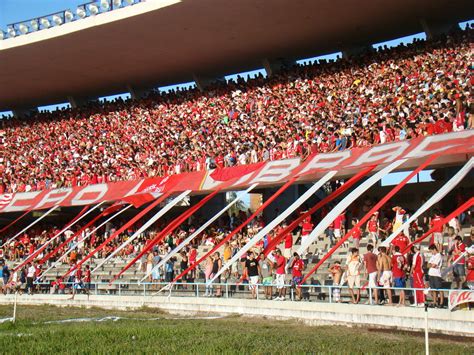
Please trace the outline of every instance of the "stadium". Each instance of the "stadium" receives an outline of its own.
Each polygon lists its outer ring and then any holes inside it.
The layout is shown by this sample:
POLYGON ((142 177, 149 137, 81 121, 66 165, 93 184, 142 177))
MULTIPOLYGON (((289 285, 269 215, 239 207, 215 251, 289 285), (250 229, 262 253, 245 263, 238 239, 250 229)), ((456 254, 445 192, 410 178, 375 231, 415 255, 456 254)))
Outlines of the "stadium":
POLYGON ((2 353, 93 352, 354 353, 472 353, 474 332, 474 121, 472 87, 474 7, 464 0, 351 1, 100 0, 84 3, 74 0, 39 6, 25 0, 23 6, 0 5, 0 287, 0 348, 2 353))

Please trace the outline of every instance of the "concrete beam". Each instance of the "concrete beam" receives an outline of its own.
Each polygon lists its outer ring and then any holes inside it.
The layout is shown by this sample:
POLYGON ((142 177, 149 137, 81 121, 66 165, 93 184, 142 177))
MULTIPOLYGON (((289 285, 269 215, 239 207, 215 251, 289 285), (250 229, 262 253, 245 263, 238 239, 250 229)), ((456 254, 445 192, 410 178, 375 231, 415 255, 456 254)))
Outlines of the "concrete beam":
POLYGON ((265 58, 262 62, 264 68, 266 72, 268 77, 270 77, 273 75, 277 74, 283 70, 287 68, 291 67, 297 63, 293 60, 288 59, 284 58, 279 58, 273 59, 265 58))
POLYGON ((38 112, 38 108, 36 107, 34 108, 17 108, 12 110, 13 114, 15 118, 23 118, 28 117, 38 112))
POLYGON ((456 23, 451 23, 436 21, 425 19, 421 19, 420 22, 424 32, 425 32, 427 39, 431 39, 440 35, 444 35, 450 32, 454 31, 459 30, 459 25, 456 23))
POLYGON ((146 87, 147 88, 141 87, 136 87, 132 85, 128 85, 127 88, 130 93, 132 99, 137 100, 147 97, 151 92, 153 89, 154 88, 146 87))
POLYGON ((349 59, 353 57, 357 57, 366 53, 373 51, 373 47, 370 45, 356 45, 342 49, 342 57, 345 59, 349 59))
POLYGON ((96 97, 82 97, 72 96, 68 96, 67 98, 72 108, 76 108, 80 107, 85 106, 91 102, 97 101, 98 98, 96 97))
POLYGON ((225 83, 225 79, 224 77, 220 77, 204 75, 193 74, 193 78, 196 84, 196 85, 200 91, 203 91, 208 87, 216 83, 225 83))

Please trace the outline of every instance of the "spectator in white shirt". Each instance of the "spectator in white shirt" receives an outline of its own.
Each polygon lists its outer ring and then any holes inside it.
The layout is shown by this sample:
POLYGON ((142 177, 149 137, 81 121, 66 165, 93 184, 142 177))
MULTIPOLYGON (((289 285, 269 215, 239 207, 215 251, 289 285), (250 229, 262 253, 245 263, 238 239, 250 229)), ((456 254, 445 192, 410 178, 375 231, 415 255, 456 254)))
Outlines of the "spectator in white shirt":
POLYGON ((442 308, 444 303, 444 293, 441 291, 434 291, 442 288, 442 279, 441 275, 442 257, 438 250, 433 243, 429 248, 432 255, 428 263, 429 267, 428 276, 429 274, 429 284, 432 291, 433 305, 436 307, 442 308), (438 300, 438 295, 439 297, 439 303, 438 300))
POLYGON ((35 266, 31 263, 28 263, 27 266, 27 272, 26 285, 25 292, 26 292, 31 295, 32 293, 33 295, 33 283, 36 271, 36 270, 35 266))

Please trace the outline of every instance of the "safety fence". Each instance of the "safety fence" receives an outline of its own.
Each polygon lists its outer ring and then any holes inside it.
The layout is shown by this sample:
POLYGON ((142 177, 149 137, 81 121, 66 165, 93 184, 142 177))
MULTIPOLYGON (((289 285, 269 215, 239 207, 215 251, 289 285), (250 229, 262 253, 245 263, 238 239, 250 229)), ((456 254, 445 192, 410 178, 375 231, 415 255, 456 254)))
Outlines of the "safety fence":
MULTIPOLYGON (((260 300, 268 299, 279 300, 279 290, 284 288, 286 295, 286 300, 293 301, 298 301, 296 287, 292 284, 286 284, 278 286, 274 284, 266 284, 230 283, 232 282, 207 284, 203 282, 182 283, 154 282, 125 282, 111 284, 107 282, 76 283, 70 282, 64 282, 61 287, 53 283, 37 282, 34 286, 34 293, 53 294, 80 294, 103 295, 132 296, 144 296, 197 297, 216 297, 242 299, 247 298, 252 298, 252 289, 254 289, 255 299, 260 300)), ((468 291, 456 289, 443 289, 384 287, 353 287, 353 292, 360 291, 360 299, 362 304, 375 305, 374 300, 375 292, 378 293, 379 304, 387 304, 386 291, 391 291, 394 304, 398 303, 400 291, 405 291, 406 305, 417 306, 424 306, 424 302, 429 299, 432 303, 431 296, 433 292, 442 293, 445 301, 443 306, 451 308, 451 294, 455 292, 468 291), (418 300, 422 291, 424 300, 418 300)), ((346 286, 330 285, 313 285, 300 285, 301 301, 332 303, 351 301, 350 288, 346 286)))

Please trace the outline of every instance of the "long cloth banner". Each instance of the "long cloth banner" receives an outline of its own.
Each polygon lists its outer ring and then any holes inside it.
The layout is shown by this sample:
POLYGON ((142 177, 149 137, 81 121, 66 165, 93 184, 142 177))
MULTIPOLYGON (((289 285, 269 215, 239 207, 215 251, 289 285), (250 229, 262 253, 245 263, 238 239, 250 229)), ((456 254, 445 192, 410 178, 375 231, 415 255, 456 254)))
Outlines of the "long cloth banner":
POLYGON ((31 223, 27 226, 25 227, 19 232, 5 242, 0 246, 0 248, 2 248, 6 245, 7 245, 12 241, 14 240, 19 236, 28 230, 40 221, 46 217, 56 209, 60 206, 53 206, 46 212, 41 216, 37 218, 31 223))
POLYGON ((298 176, 294 176, 283 185, 269 198, 250 216, 242 223, 226 236, 216 245, 212 249, 206 253, 195 262, 188 266, 188 268, 175 277, 172 283, 174 283, 180 279, 196 267, 210 255, 214 253, 228 241, 243 229, 254 219, 266 208, 280 195, 290 186, 294 183, 298 176))
POLYGON ((469 173, 472 168, 474 164, 474 157, 472 157, 448 182, 417 210, 414 214, 409 217, 409 219, 396 229, 392 233, 385 241, 381 243, 381 246, 388 246, 395 237, 408 226, 433 205, 438 202, 446 195, 469 173))
POLYGON ((238 193, 235 199, 228 204, 205 223, 201 226, 193 233, 184 240, 182 242, 166 255, 163 258, 158 264, 154 266, 152 270, 145 275, 140 281, 141 283, 154 272, 164 265, 170 259, 178 253, 195 238, 200 235, 203 231, 223 214, 239 201, 259 184, 253 184, 245 190, 238 193))
POLYGON ((417 174, 436 159, 439 157, 436 155, 434 155, 429 158, 422 164, 413 171, 407 176, 387 194, 368 211, 358 222, 355 226, 351 228, 339 242, 333 247, 330 250, 313 268, 308 272, 300 283, 300 285, 304 283, 313 273, 317 271, 322 264, 350 237, 354 231, 358 229, 370 219, 372 215, 376 212, 398 192, 417 174))
POLYGON ((109 237, 105 240, 91 252, 67 271, 62 277, 63 279, 72 272, 78 268, 88 260, 94 256, 97 252, 101 250, 109 243, 130 227, 133 225, 150 211, 165 200, 172 193, 165 193, 157 199, 149 204, 149 205, 136 215, 129 221, 123 225, 109 237))
POLYGON ((30 210, 28 210, 23 213, 17 218, 1 229, 0 230, 0 234, 7 230, 14 225, 24 217, 32 211, 30 210))
POLYGON ((285 228, 276 236, 272 239, 263 252, 266 256, 284 239, 287 234, 292 232, 302 221, 316 212, 321 208, 329 203, 338 197, 350 188, 373 170, 376 166, 375 165, 360 171, 352 177, 342 185, 325 197, 309 210, 304 213, 293 221, 290 225, 285 228))
POLYGON ((100 263, 99 263, 91 273, 93 273, 112 258, 130 243, 137 238, 160 218, 163 216, 186 197, 190 194, 190 190, 186 190, 167 204, 162 208, 151 218, 137 230, 134 234, 118 247, 106 258, 100 263))
POLYGON ((430 229, 421 236, 412 242, 408 244, 406 248, 401 252, 404 254, 411 250, 412 246, 421 242, 434 232, 437 229, 448 223, 452 219, 456 217, 471 207, 474 203, 474 197, 471 198, 459 206, 447 216, 443 218, 439 221, 434 224, 430 229))
POLYGON ((474 129, 445 134, 418 138, 364 148, 357 148, 335 152, 313 154, 303 161, 299 158, 271 161, 206 171, 193 172, 163 177, 154 177, 141 180, 89 185, 0 195, 0 213, 34 210, 46 210, 56 205, 64 206, 92 205, 104 201, 115 201, 145 194, 170 193, 176 194, 187 189, 203 194, 218 188, 230 180, 235 180, 227 189, 232 190, 241 190, 257 182, 260 187, 279 186, 294 176, 299 175, 298 181, 307 183, 316 181, 328 171, 337 169, 340 176, 346 176, 372 165, 388 164, 399 159, 408 159, 407 168, 412 169, 419 165, 418 161, 438 153, 446 157, 453 156, 452 162, 459 164, 465 155, 474 152, 474 129))
POLYGON ((39 262, 39 266, 43 264, 50 259, 60 251, 67 245, 75 238, 88 228, 93 225, 96 221, 110 213, 110 211, 115 211, 117 207, 120 208, 125 205, 114 204, 100 213, 68 238, 61 243, 53 250, 42 258, 39 262))
POLYGON ((74 217, 68 224, 55 235, 47 241, 36 250, 31 253, 27 258, 14 269, 14 271, 21 269, 25 265, 34 260, 39 254, 45 250, 48 245, 49 245, 61 236, 64 232, 70 228, 93 211, 100 205, 104 202, 102 202, 90 209, 89 210, 89 206, 84 207, 79 214, 74 217))
POLYGON ((212 283, 225 271, 234 263, 238 260, 257 243, 269 232, 300 207, 306 200, 312 196, 327 182, 338 172, 334 170, 327 173, 318 181, 286 209, 261 230, 225 264, 222 267, 208 282, 208 285, 212 283))
POLYGON ((400 159, 390 164, 375 174, 365 181, 350 193, 326 215, 310 234, 303 239, 300 247, 297 252, 301 256, 307 249, 329 226, 335 219, 340 214, 352 203, 373 185, 399 166, 407 161, 404 159, 400 159))
POLYGON ((49 268, 37 276, 37 279, 46 274, 52 269, 54 268, 62 262, 73 250, 77 249, 80 243, 83 242, 91 236, 98 230, 103 226, 120 215, 134 205, 130 204, 119 210, 114 214, 110 217, 101 223, 96 227, 92 230, 87 233, 80 239, 69 248, 66 252, 61 255, 59 259, 52 264, 49 268))
POLYGON ((133 265, 146 253, 152 249, 155 245, 159 243, 168 235, 174 232, 174 230, 180 226, 185 220, 189 218, 198 210, 216 195, 220 192, 220 189, 214 191, 208 195, 187 211, 183 213, 179 216, 166 227, 155 237, 148 243, 145 246, 142 251, 127 264, 110 282, 111 284, 116 280, 133 265))

